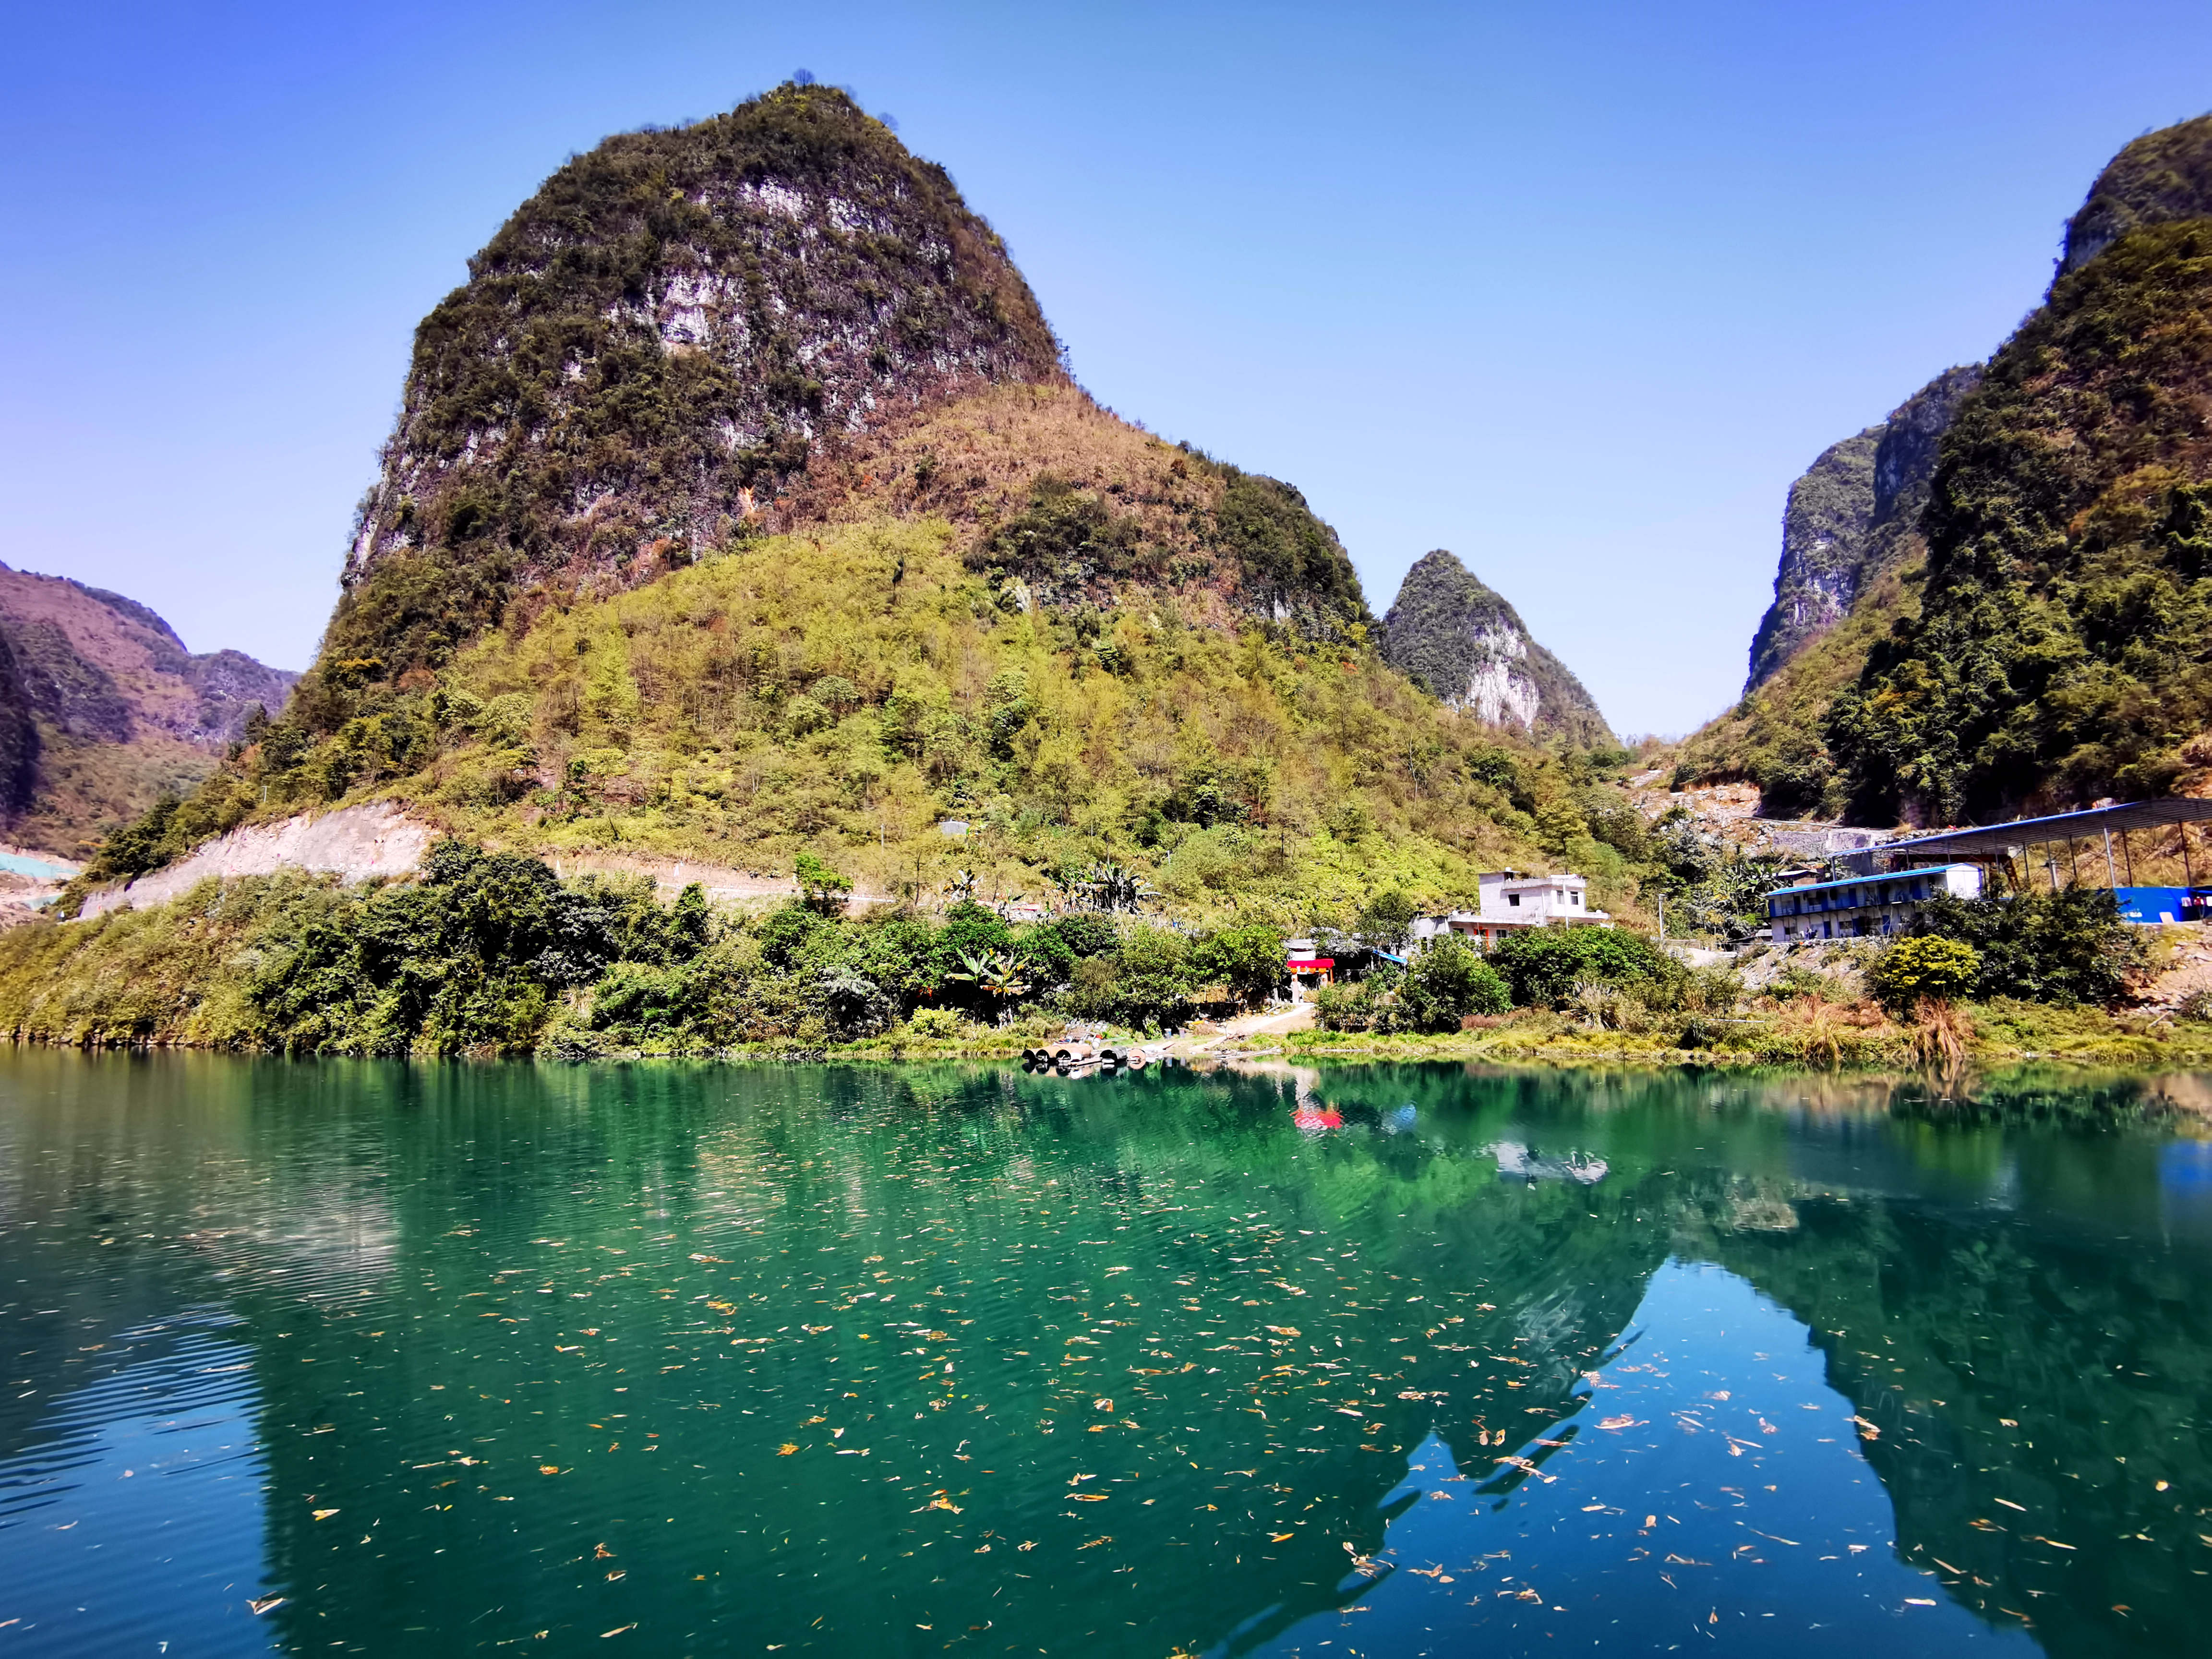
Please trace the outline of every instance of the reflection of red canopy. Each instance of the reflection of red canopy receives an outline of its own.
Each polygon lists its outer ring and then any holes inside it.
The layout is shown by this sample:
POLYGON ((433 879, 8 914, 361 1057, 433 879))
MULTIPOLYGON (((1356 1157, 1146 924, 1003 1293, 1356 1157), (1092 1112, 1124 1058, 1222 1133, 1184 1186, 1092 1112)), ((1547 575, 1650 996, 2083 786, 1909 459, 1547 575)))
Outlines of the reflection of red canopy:
POLYGON ((1291 960, 1286 964, 1286 971, 1294 974, 1317 972, 1333 969, 1334 962, 1333 957, 1301 960, 1291 960))

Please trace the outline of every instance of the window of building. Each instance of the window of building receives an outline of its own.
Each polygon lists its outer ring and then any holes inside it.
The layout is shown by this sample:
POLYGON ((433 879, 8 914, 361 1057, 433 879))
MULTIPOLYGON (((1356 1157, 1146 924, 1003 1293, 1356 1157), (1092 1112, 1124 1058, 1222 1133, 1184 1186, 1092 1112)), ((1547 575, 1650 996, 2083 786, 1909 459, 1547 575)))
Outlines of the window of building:
POLYGON ((1509 906, 1518 908, 1521 903, 1521 896, 1517 894, 1508 894, 1507 898, 1509 906))

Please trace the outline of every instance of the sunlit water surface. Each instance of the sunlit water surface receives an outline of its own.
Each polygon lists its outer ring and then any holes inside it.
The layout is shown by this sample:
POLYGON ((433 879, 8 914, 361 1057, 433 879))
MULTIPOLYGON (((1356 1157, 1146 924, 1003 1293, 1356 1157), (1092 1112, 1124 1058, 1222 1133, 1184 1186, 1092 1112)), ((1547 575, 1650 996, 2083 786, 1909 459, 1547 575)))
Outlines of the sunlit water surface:
POLYGON ((1055 1080, 998 1069, 417 1067, 27 1054, 0 1058, 0 1654, 441 1653, 1287 1655, 1707 1651, 1790 1655, 2197 1652, 2212 1628, 2212 1143, 2191 1138, 2200 1083, 2017 1084, 1948 1103, 1835 1080, 1483 1073, 1446 1066, 1055 1080))

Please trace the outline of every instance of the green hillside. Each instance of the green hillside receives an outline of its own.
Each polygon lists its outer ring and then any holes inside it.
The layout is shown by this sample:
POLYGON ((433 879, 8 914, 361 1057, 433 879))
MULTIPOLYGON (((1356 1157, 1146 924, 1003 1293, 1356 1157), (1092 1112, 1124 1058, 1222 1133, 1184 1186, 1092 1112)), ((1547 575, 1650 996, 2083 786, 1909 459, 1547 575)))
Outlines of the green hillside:
POLYGON ((1472 900, 1478 868, 1556 860, 1593 874, 1604 904, 1634 908, 1638 886, 1626 858, 1590 834, 1590 776, 1437 702, 1382 664, 1357 623, 1334 644, 1260 623, 1224 628, 1159 593, 1103 608, 1026 606, 991 569, 978 569, 946 520, 884 518, 744 544, 638 589, 543 612, 527 629, 493 631, 458 652, 432 684, 378 695, 325 738, 291 719, 273 723, 167 823, 158 846, 129 848, 132 862, 150 868, 234 823, 325 804, 392 798, 458 835, 550 852, 621 847, 788 873, 802 849, 830 860, 877 894, 922 896, 958 866, 981 868, 1000 890, 1048 897, 1101 859, 1128 864, 1194 914, 1347 921, 1374 892, 1402 889, 1426 905, 1472 900), (938 829, 948 818, 975 826, 957 842, 938 829))

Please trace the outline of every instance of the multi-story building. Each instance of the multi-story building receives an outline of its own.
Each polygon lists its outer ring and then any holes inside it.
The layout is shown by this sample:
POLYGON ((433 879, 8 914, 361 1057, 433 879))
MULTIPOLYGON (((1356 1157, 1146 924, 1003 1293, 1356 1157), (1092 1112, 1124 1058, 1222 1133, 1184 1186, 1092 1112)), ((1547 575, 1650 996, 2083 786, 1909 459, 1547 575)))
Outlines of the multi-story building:
POLYGON ((1881 937, 1905 931, 1933 896, 1945 892, 1966 900, 1981 896, 1984 873, 1978 866, 1963 863, 1786 887, 1769 894, 1765 905, 1772 939, 1777 944, 1862 937, 1881 937))
POLYGON ((1410 931, 1412 946, 1417 949, 1445 933, 1458 933, 1486 951, 1512 932, 1546 926, 1612 926, 1610 915, 1589 906, 1586 878, 1571 873, 1534 877, 1509 870, 1484 873, 1478 877, 1478 909, 1414 918, 1410 931))

